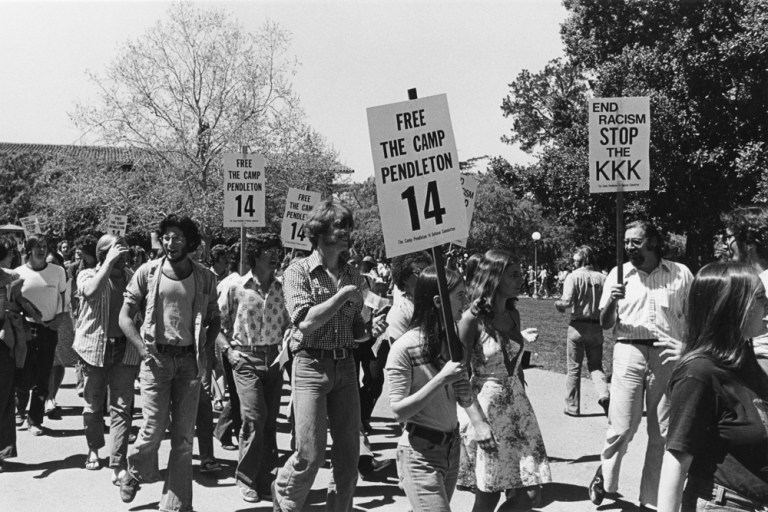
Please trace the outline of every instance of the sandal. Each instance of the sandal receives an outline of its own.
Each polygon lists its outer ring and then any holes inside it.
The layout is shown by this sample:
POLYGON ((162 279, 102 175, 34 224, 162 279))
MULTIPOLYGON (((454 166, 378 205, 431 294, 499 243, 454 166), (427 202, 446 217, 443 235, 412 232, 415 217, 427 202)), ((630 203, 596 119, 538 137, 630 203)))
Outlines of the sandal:
POLYGON ((86 461, 85 466, 84 466, 86 470, 92 471, 99 470, 101 466, 100 467, 101 461, 97 458, 95 459, 90 459, 86 461))
POLYGON ((221 469, 220 465, 217 461, 213 460, 206 460, 201 462, 199 470, 201 474, 217 472, 221 469))

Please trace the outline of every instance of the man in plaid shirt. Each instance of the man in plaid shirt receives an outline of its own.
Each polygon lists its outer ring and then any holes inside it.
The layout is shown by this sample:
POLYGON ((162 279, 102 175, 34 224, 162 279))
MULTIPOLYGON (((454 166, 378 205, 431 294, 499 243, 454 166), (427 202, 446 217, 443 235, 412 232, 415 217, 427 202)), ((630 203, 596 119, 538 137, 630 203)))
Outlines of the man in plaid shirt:
POLYGON ((314 248, 310 256, 291 265, 284 273, 284 294, 291 323, 290 350, 294 354, 293 371, 293 402, 296 420, 296 450, 278 472, 272 493, 275 510, 301 511, 319 468, 324 464, 328 426, 333 439, 332 454, 333 474, 327 491, 326 508, 331 511, 351 511, 358 476, 357 465, 359 453, 360 409, 358 387, 353 351, 356 337, 362 338, 365 325, 361 315, 363 278, 341 258, 342 253, 349 249, 353 220, 351 211, 344 206, 325 199, 316 205, 303 226, 314 248))

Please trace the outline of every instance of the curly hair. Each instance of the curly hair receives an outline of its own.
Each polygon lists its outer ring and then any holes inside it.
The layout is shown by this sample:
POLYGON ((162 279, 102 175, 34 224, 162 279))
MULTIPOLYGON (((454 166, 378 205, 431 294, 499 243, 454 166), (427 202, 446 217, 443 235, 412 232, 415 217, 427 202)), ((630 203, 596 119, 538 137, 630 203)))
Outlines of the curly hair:
POLYGON ((735 209, 722 215, 721 219, 726 229, 730 230, 736 237, 737 241, 747 245, 753 245, 761 259, 768 259, 768 206, 757 206, 752 206, 735 209))
POLYGON ((182 233, 186 241, 188 252, 194 252, 198 247, 202 241, 197 224, 190 218, 186 216, 180 217, 172 213, 161 221, 156 232, 159 239, 172 227, 178 228, 182 233))

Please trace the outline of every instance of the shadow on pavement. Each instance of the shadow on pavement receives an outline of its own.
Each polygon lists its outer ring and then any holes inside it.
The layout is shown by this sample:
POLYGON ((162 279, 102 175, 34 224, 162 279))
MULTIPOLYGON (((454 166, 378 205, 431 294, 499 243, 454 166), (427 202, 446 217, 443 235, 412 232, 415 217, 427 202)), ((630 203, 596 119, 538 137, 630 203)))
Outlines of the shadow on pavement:
POLYGON ((548 457, 550 462, 566 462, 572 464, 584 463, 589 462, 600 462, 600 454, 595 454, 593 455, 585 455, 575 459, 571 459, 554 457, 548 457))
POLYGON ((136 511, 151 510, 156 510, 159 506, 159 501, 149 503, 142 505, 130 508, 129 510, 132 512, 136 511))
POLYGON ((86 461, 86 454, 70 455, 64 459, 56 461, 48 461, 36 464, 28 464, 6 461, 6 471, 11 472, 25 472, 43 470, 40 474, 32 478, 39 479, 46 478, 56 471, 72 469, 83 469, 86 461))
MULTIPOLYGON (((355 511, 363 511, 372 510, 382 506, 394 504, 394 496, 405 496, 404 492, 397 486, 396 481, 391 485, 377 485, 357 486, 355 493, 355 511), (369 501, 360 501, 367 498, 373 498, 369 501)), ((325 511, 326 490, 317 489, 311 491, 305 503, 303 511, 325 511)))

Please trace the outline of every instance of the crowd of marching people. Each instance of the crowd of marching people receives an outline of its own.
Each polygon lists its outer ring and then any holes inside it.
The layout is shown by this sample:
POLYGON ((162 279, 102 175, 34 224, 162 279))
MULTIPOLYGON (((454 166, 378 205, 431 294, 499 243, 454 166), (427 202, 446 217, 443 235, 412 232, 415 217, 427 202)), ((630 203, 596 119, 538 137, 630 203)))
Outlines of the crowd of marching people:
MULTIPOLYGON (((159 479, 158 449, 169 431, 170 448, 159 510, 191 512, 194 437, 198 439, 201 473, 221 470, 214 453, 214 437, 223 449, 239 451, 235 479, 240 497, 247 502, 271 501, 275 510, 301 511, 320 468, 325 464, 328 431, 333 439, 326 509, 351 511, 358 478, 375 479, 394 461, 376 458, 368 441, 374 407, 386 387, 392 412, 400 428, 396 460, 398 479, 413 511, 448 511, 455 489, 474 492, 473 512, 494 511, 503 497, 507 510, 529 510, 538 506, 552 476, 543 437, 528 395, 521 361, 526 345, 537 341, 537 328, 523 329, 517 302, 527 283, 547 282, 510 251, 496 249, 451 260, 445 269, 437 269, 429 252, 418 252, 378 262, 352 248, 353 214, 345 205, 326 199, 315 206, 303 227, 313 246, 309 254, 286 253, 277 234, 261 233, 231 245, 216 244, 206 253, 197 224, 187 217, 171 215, 160 221, 156 233, 161 249, 150 253, 111 234, 55 244, 42 234, 27 237, 22 255, 13 239, 0 236, 0 466, 16 455, 17 430, 46 436, 45 419, 57 415, 56 394, 67 366, 76 366, 78 393, 83 399, 85 470, 100 470, 105 447, 111 480, 123 502, 132 502, 143 483, 159 479), (290 457, 278 457, 277 424, 283 387, 290 384, 290 457), (140 390, 142 420, 134 436, 134 389, 140 390), (439 290, 439 273, 444 272, 448 296, 439 290), (456 325, 442 321, 446 305, 456 325)), ((581 370, 584 358, 608 424, 599 464, 587 490, 594 505, 619 497, 621 463, 645 413, 649 437, 640 482, 639 509, 668 512, 703 510, 768 510, 768 297, 768 208, 752 207, 725 214, 722 257, 693 275, 685 265, 664 259, 664 236, 651 221, 628 223, 623 243, 629 261, 605 274, 595 267, 596 255, 588 245, 573 251, 573 272, 560 274, 558 311, 571 314, 565 336, 568 366, 564 414, 579 417, 581 370), (615 340, 610 384, 603 369, 603 330, 612 330, 615 340)))

